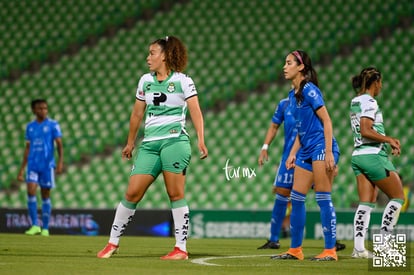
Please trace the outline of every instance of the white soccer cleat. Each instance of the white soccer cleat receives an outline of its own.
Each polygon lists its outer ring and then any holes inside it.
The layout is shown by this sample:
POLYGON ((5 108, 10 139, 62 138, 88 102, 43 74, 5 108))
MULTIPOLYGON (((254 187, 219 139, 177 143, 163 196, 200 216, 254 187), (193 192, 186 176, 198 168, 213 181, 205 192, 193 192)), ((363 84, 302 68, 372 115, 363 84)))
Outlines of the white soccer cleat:
POLYGON ((372 252, 369 251, 365 249, 366 250, 360 251, 359 251, 354 248, 353 250, 352 257, 353 258, 359 258, 368 259, 373 258, 373 256, 372 252))

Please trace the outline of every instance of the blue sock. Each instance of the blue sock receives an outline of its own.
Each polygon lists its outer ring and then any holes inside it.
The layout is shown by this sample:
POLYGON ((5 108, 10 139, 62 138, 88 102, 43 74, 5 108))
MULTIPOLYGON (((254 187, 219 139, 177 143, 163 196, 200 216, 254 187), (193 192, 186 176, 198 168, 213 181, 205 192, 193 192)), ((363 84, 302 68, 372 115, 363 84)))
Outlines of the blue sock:
POLYGON ((44 229, 48 229, 49 227, 49 223, 51 212, 51 202, 50 198, 46 199, 43 199, 42 202, 42 228, 44 229))
POLYGON ((286 210, 289 199, 289 198, 279 194, 276 194, 276 197, 272 213, 270 231, 270 241, 275 242, 279 240, 279 236, 281 229, 282 224, 286 214, 286 210))
POLYGON ((305 223, 306 223, 306 214, 305 203, 306 195, 300 193, 292 189, 291 196, 292 210, 290 218, 291 242, 291 248, 296 248, 302 245, 305 223))
POLYGON ((320 208, 320 213, 321 221, 324 237, 325 245, 325 249, 331 249, 335 247, 336 239, 336 216, 334 207, 332 203, 331 196, 331 192, 315 192, 316 200, 320 208))
POLYGON ((28 210, 29 216, 31 220, 32 224, 32 226, 34 225, 38 226, 37 211, 37 197, 35 196, 28 195, 28 201, 27 206, 28 204, 28 210))

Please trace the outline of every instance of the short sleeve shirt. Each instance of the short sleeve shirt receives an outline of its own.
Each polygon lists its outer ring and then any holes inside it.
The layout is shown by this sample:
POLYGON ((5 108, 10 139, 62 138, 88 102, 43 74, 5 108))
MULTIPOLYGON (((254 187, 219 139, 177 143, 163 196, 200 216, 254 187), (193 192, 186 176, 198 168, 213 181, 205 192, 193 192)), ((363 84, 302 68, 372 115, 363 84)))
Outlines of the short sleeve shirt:
POLYGON ((157 140, 174 137, 178 137, 183 131, 186 135, 185 125, 187 106, 186 100, 198 94, 193 80, 188 76, 182 73, 177 72, 173 72, 168 78, 163 81, 159 82, 154 73, 149 73, 142 76, 139 82, 136 94, 137 100, 145 101, 146 105, 145 124, 144 137, 143 141, 157 140))

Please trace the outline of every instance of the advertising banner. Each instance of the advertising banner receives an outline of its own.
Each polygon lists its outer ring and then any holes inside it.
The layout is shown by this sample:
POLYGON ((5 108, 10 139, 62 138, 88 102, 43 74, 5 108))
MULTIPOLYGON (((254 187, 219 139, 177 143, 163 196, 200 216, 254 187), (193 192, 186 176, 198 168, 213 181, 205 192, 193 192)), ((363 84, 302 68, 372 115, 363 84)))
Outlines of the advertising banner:
MULTIPOLYGON (((109 235, 115 212, 114 208, 110 210, 106 209, 102 210, 88 209, 54 209, 50 218, 49 229, 51 234, 89 235, 87 236, 104 235, 109 235)), ((170 210, 137 210, 133 219, 125 232, 125 235, 154 236, 172 236, 172 216, 170 210)), ((14 209, 0 208, 0 232, 5 233, 23 233, 32 225, 26 209, 14 209)), ((39 213, 38 219, 41 223, 41 216, 39 213)))
MULTIPOLYGON (((191 237, 196 238, 269 238, 270 230, 270 223, 271 211, 255 211, 243 210, 239 211, 235 210, 191 210, 191 237)), ((353 240, 353 227, 354 211, 337 211, 337 240, 353 240)), ((306 217, 305 238, 312 239, 322 239, 323 235, 320 220, 320 212, 314 211, 308 211, 306 217)), ((414 240, 414 213, 401 213, 399 219, 397 229, 406 232, 410 232, 407 237, 408 240, 414 240)), ((382 212, 373 212, 371 216, 370 230, 378 231, 382 216, 382 212)))
MULTIPOLYGON (((265 239, 269 238, 271 210, 190 210, 190 238, 258 238, 265 239)), ((86 235, 90 236, 101 235, 109 235, 115 213, 114 209, 104 209, 100 210, 94 209, 54 209, 50 218, 50 234, 86 235)), ((138 209, 132 221, 127 228, 125 235, 135 236, 173 236, 173 222, 170 210, 142 210, 138 209)), ((23 233, 32 225, 26 209, 14 209, 0 208, 0 233, 23 233)), ((337 211, 337 240, 353 240, 353 227, 354 211, 337 211)), ((312 239, 322 239, 323 235, 320 220, 320 213, 316 211, 308 211, 306 217, 305 238, 312 239)), ((400 213, 397 229, 407 232, 407 240, 414 240, 414 213, 400 213)), ((382 212, 373 212, 371 216, 370 231, 378 231, 382 216, 382 212)), ((41 215, 39 214, 38 220, 41 221, 41 215)))

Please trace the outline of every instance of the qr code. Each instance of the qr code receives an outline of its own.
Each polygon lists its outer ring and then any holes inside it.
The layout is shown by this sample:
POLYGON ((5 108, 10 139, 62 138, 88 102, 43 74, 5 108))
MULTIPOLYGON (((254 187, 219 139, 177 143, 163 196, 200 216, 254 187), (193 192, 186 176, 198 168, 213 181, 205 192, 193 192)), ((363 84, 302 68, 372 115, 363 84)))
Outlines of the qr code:
POLYGON ((397 235, 389 234, 373 234, 373 259, 372 263, 374 268, 380 267, 383 268, 402 268, 407 267, 407 257, 406 234, 395 234, 397 235))

